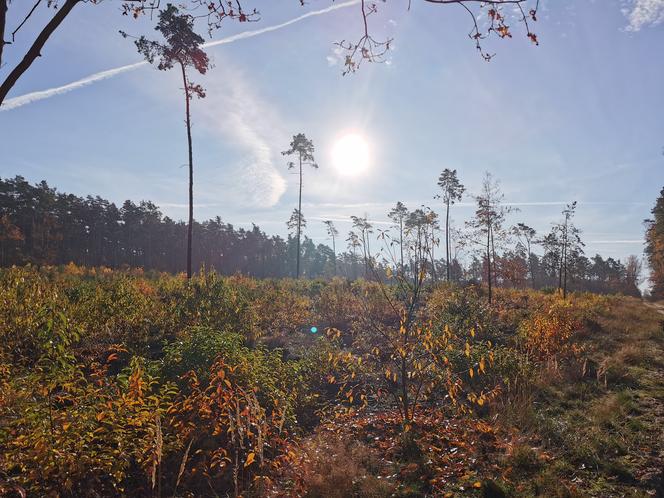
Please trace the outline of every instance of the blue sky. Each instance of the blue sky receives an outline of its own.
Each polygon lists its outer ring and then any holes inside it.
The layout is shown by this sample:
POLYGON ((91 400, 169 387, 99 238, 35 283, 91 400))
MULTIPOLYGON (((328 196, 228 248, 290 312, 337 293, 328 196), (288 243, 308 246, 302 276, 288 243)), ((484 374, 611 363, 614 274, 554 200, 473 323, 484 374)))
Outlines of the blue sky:
MULTIPOLYGON (((488 42, 487 49, 498 54, 490 64, 482 61, 468 37, 469 19, 459 7, 434 5, 414 0, 409 12, 405 2, 388 1, 370 21, 374 36, 395 38, 387 64, 366 65, 356 74, 343 77, 334 41, 358 38, 362 24, 357 5, 306 18, 281 29, 208 49, 215 67, 206 76, 194 78, 208 90, 208 97, 193 105, 195 161, 196 218, 203 219, 218 215, 232 224, 248 226, 253 221, 269 233, 286 234, 285 222, 297 201, 297 184, 280 153, 295 133, 304 132, 315 141, 320 169, 305 171, 303 212, 308 221, 307 234, 320 242, 326 241, 321 219, 333 218, 344 235, 350 227, 348 216, 368 214, 376 222, 386 221, 388 208, 399 199, 412 208, 425 204, 435 207, 436 179, 443 167, 455 168, 470 192, 478 192, 484 170, 499 178, 507 200, 521 209, 509 217, 546 232, 568 201, 579 200, 577 224, 583 231, 588 253, 622 258, 642 252, 643 224, 664 182, 664 91, 664 67, 660 61, 664 40, 664 0, 546 0, 534 29, 541 43, 536 48, 514 24, 514 39, 488 42), (363 134, 371 146, 371 166, 360 177, 341 177, 329 159, 333 143, 348 130, 363 134)), ((0 112, 0 177, 22 175, 31 181, 45 180, 62 191, 103 196, 113 201, 150 199, 177 220, 186 217, 186 146, 182 98, 177 77, 146 66, 65 93, 0 112)), ((120 16, 117 1, 79 5, 11 94, 13 98, 67 84, 102 71, 141 61, 131 42, 120 37, 117 29, 139 34, 149 29, 147 20, 136 22, 120 16)), ((259 23, 226 23, 213 40, 274 25, 335 5, 329 0, 311 0, 302 8, 296 0, 254 2, 262 14, 259 23)), ((25 48, 29 33, 6 49, 3 77, 25 48)), ((474 212, 470 197, 454 209, 453 216, 459 226, 474 212)), ((10 10, 9 27, 18 20, 16 1, 10 10)))

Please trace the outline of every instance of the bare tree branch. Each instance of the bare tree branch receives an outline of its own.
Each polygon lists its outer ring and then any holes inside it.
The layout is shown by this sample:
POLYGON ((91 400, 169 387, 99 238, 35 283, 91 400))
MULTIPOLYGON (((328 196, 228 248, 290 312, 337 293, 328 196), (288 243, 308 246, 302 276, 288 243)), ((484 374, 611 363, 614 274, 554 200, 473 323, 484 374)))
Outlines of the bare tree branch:
POLYGON ((60 25, 75 6, 83 0, 66 0, 64 4, 58 9, 56 13, 41 31, 23 58, 2 83, 0 86, 0 105, 4 100, 8 93, 18 80, 41 54, 42 49, 49 38, 60 25))
POLYGON ((41 2, 41 0, 37 0, 26 16, 25 16, 23 20, 12 33, 12 42, 14 42, 16 33, 17 33, 28 20, 39 5, 41 2))
MULTIPOLYGON (((539 44, 537 37, 530 29, 529 20, 536 21, 539 4, 539 0, 422 0, 428 3, 444 5, 457 5, 463 8, 471 18, 472 27, 469 36, 475 43, 477 49, 484 60, 489 61, 496 55, 487 53, 482 46, 482 41, 494 33, 500 38, 512 38, 512 33, 501 8, 510 5, 515 7, 521 14, 519 21, 524 27, 528 38, 535 44, 539 44), (479 13, 471 8, 472 5, 481 10, 487 8, 487 16, 490 22, 488 28, 482 30, 478 22, 479 13), (533 7, 526 13, 524 6, 534 2, 533 7)), ((346 51, 343 75, 357 71, 364 61, 382 63, 386 61, 386 56, 391 47, 392 39, 382 41, 374 39, 370 34, 370 30, 368 26, 368 18, 377 12, 377 5, 374 0, 362 0, 360 4, 363 23, 363 34, 357 42, 351 42, 344 40, 335 44, 346 51)), ((410 0, 407 7, 410 9, 410 0)))

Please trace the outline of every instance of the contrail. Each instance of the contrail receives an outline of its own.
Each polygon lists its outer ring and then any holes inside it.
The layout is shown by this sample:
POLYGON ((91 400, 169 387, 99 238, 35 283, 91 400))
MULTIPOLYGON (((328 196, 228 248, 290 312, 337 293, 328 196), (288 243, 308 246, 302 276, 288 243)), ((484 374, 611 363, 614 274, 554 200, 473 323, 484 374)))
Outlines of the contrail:
POLYGON ((6 100, 0 107, 0 112, 17 108, 31 103, 75 90, 91 84, 98 81, 110 78, 119 74, 133 70, 148 63, 143 61, 136 63, 127 65, 97 73, 65 85, 40 91, 33 92, 6 100))
MULTIPOLYGON (((139 62, 115 68, 96 73, 70 83, 60 86, 44 90, 29 93, 8 99, 0 106, 0 112, 10 110, 41 100, 73 91, 77 89, 139 68, 148 63, 144 61, 139 62)), ((311 17, 322 15, 344 8, 359 4, 360 0, 350 0, 345 2, 336 4, 326 8, 309 12, 282 23, 255 30, 247 31, 203 44, 203 47, 208 48, 231 43, 282 29, 311 17)))

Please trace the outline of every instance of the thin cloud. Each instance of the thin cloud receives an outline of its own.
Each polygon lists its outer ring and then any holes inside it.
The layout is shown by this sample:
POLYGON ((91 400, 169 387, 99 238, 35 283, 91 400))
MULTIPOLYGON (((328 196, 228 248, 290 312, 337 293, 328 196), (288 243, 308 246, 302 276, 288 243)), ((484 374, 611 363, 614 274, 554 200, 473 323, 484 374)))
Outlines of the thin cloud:
MULTIPOLYGON (((353 223, 349 216, 349 218, 342 218, 332 216, 328 217, 310 217, 309 219, 317 221, 331 221, 341 223, 353 223)), ((367 221, 372 224, 379 225, 393 225, 394 223, 389 221, 381 220, 368 219, 367 221)))
MULTIPOLYGON (((67 84, 49 89, 33 92, 5 100, 0 107, 0 112, 18 108, 28 104, 73 91, 95 83, 145 66, 148 62, 139 62, 99 72, 67 84)), ((352 0, 336 4, 326 8, 309 12, 282 23, 255 30, 247 31, 207 43, 202 46, 206 48, 232 43, 282 29, 309 18, 322 15, 358 4, 361 0, 352 0)))
POLYGON ((629 7, 622 9, 628 19, 627 31, 639 31, 644 27, 657 25, 664 22, 664 0, 632 0, 629 7))
MULTIPOLYGON (((226 143, 242 152, 243 159, 231 166, 229 171, 224 168, 222 180, 229 177, 235 179, 231 190, 227 192, 227 197, 233 197, 234 203, 256 207, 272 207, 277 203, 286 190, 286 182, 277 169, 276 162, 280 144, 287 143, 288 135, 282 124, 284 120, 280 118, 269 102, 262 100, 257 92, 253 89, 250 80, 241 72, 226 61, 222 76, 206 84, 209 90, 205 103, 196 112, 204 126, 210 131, 224 135, 226 143)), ((210 196, 214 198, 219 194, 211 191, 210 196)))
MULTIPOLYGON (((188 209, 189 204, 179 203, 161 202, 154 202, 160 208, 169 208, 184 209, 188 209)), ((224 204, 216 203, 194 203, 194 208, 220 207, 224 204)))
POLYGON ((596 244, 643 244, 646 242, 642 239, 634 239, 630 240, 594 240, 589 242, 589 243, 596 244))

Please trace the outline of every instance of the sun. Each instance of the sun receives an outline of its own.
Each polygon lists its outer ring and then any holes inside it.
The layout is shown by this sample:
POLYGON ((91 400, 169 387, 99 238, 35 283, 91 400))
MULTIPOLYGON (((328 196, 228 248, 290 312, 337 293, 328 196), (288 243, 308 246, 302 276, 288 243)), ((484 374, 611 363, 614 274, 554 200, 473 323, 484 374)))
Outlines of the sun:
POLYGON ((369 167, 369 147, 367 142, 361 135, 354 133, 350 133, 342 136, 333 146, 332 153, 333 164, 341 174, 349 176, 355 176, 364 172, 369 167))

